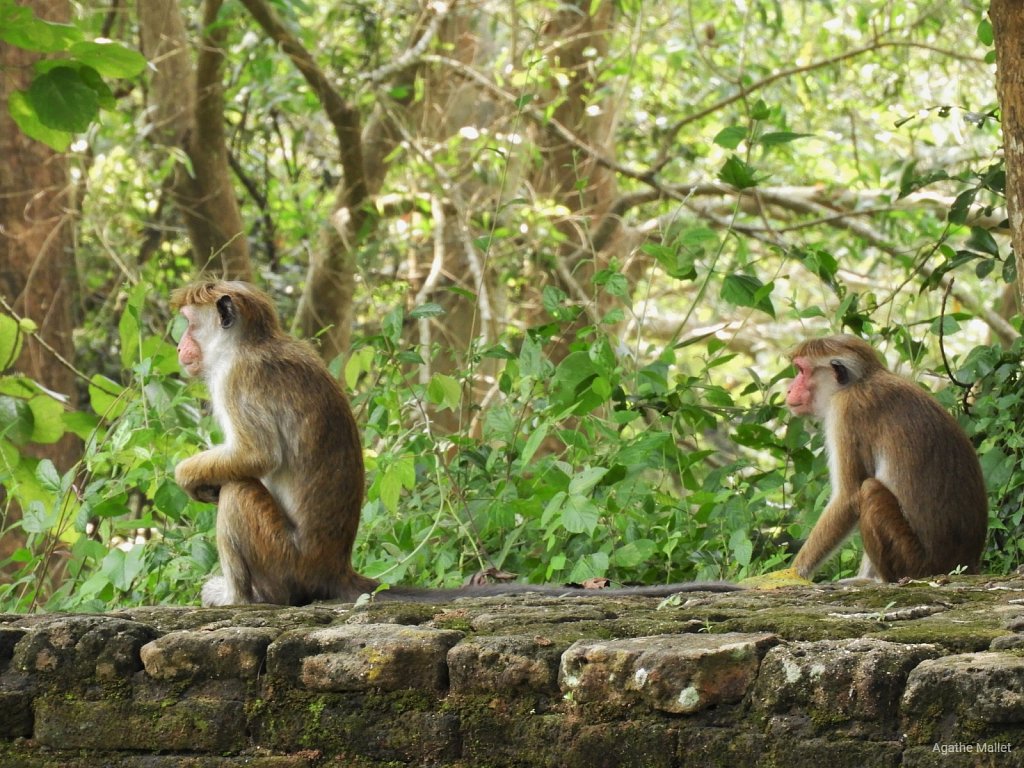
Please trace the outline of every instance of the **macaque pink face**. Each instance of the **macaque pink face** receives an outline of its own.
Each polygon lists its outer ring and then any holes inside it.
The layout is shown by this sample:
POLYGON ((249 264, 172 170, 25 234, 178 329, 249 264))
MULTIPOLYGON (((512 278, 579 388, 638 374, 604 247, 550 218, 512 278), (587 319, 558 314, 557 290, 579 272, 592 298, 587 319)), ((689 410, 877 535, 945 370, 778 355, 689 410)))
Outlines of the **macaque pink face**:
POLYGON ((196 327, 198 319, 198 314, 193 306, 185 306, 180 310, 188 321, 188 327, 179 342, 177 347, 179 363, 186 373, 190 376, 199 376, 202 372, 202 350, 195 338, 196 327))
POLYGON ((787 406, 794 415, 802 416, 814 414, 814 384, 812 380, 813 368, 809 359, 802 357, 797 357, 792 361, 797 370, 797 374, 788 388, 786 400, 787 406))

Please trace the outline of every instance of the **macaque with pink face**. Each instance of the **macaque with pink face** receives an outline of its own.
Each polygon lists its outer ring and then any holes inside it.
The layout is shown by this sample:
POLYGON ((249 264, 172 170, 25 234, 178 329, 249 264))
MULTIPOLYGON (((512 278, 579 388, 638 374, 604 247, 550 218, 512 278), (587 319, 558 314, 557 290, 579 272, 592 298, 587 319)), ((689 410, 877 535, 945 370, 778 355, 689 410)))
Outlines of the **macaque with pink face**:
POLYGON ((937 401, 914 384, 886 370, 873 347, 853 336, 842 335, 805 341, 790 355, 797 373, 789 387, 785 403, 794 415, 814 417, 821 422, 830 465, 831 499, 793 563, 798 574, 808 579, 859 525, 865 552, 859 576, 887 581, 944 574, 959 568, 978 573, 987 530, 987 494, 977 454, 962 429, 937 401))

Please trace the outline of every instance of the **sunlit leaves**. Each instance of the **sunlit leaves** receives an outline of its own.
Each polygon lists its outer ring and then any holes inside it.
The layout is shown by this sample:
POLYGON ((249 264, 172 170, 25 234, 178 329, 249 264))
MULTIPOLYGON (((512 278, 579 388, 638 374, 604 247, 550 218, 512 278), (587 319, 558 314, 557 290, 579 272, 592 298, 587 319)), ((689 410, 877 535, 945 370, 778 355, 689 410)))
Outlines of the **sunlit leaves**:
POLYGON ((718 173, 718 179, 740 190, 755 187, 767 178, 767 176, 757 174, 754 168, 736 155, 732 155, 725 162, 718 173))
POLYGON ((84 131, 98 114, 99 100, 96 91, 86 84, 79 71, 70 67, 62 66, 36 77, 28 90, 28 100, 42 124, 51 129, 73 133, 84 131))
POLYGON ((9 99, 8 110, 13 120, 24 133, 58 151, 66 150, 75 134, 86 130, 97 118, 101 108, 114 108, 114 97, 102 77, 134 77, 144 70, 146 61, 139 53, 119 43, 105 40, 85 41, 78 27, 45 21, 35 17, 30 9, 17 5, 11 0, 0 0, 0 40, 26 50, 61 57, 38 60, 35 65, 36 74, 28 89, 13 92, 9 99))
POLYGON ((79 41, 70 46, 69 53, 73 59, 94 70, 104 77, 115 78, 130 78, 141 74, 146 66, 146 60, 141 54, 119 43, 107 40, 97 40, 95 41, 79 41))
POLYGON ((0 0, 0 40, 26 50, 43 53, 54 53, 66 50, 75 42, 79 41, 82 36, 81 31, 74 26, 46 21, 35 17, 31 9, 25 6, 17 4, 14 0, 0 0))
POLYGON ((746 274, 728 274, 723 279, 721 293, 722 299, 734 305, 757 309, 775 318, 775 310, 771 300, 771 294, 774 287, 773 283, 764 284, 757 276, 746 274))
POLYGON ((743 140, 747 138, 748 133, 748 129, 742 126, 736 125, 732 125, 721 130, 713 139, 714 143, 724 148, 732 150, 736 149, 743 140))
POLYGON ((441 408, 453 410, 458 409, 461 399, 461 386, 455 378, 449 375, 437 373, 432 376, 427 388, 427 397, 430 402, 441 408))

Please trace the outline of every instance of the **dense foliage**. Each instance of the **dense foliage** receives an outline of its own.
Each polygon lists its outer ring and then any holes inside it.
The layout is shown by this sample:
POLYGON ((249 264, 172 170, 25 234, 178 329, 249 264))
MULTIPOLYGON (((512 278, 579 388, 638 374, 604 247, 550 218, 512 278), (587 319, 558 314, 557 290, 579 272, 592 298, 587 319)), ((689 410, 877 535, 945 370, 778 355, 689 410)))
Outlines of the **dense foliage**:
MULTIPOLYGON (((828 497, 827 470, 816 430, 781 408, 786 349, 803 336, 843 330, 871 337, 894 367, 920 380, 958 414, 982 455, 992 502, 987 568, 1004 572, 1022 562, 1021 342, 995 297, 1017 277, 1001 228, 1003 183, 988 28, 981 3, 904 2, 584 3, 573 12, 606 25, 573 65, 552 27, 565 7, 539 1, 455 7, 436 29, 417 3, 356 0, 329 4, 272 4, 372 126, 387 117, 381 175, 352 250, 356 274, 351 349, 330 362, 351 394, 363 432, 369 479, 356 566, 389 582, 452 585, 489 567, 535 582, 577 582, 596 575, 631 584, 753 575, 785 565, 828 497), (414 74, 391 66, 410 50, 419 56, 414 74), (553 127, 568 126, 570 150, 551 144, 553 127)), ((146 126, 144 77, 129 77, 114 111, 91 112, 69 157, 82 195, 76 226, 82 318, 75 338, 84 406, 71 411, 35 382, 11 372, 0 378, 0 475, 9 511, 4 531, 24 538, 0 587, 0 607, 60 609, 192 600, 216 560, 213 507, 189 500, 173 482, 174 463, 220 437, 199 404, 202 386, 179 377, 166 294, 196 271, 180 219, 163 193, 183 153, 153 140, 146 126), (29 450, 69 431, 83 439, 82 461, 63 474, 29 450)), ((255 274, 290 318, 339 201, 337 148, 317 97, 240 5, 227 3, 218 22, 226 35, 225 126, 255 274)), ((0 361, 9 366, 32 325, 8 308, 0 318, 0 361)), ((99 35, 102 17, 84 14, 71 38, 76 46, 99 35)), ((850 575, 860 557, 849 545, 823 575, 850 575)), ((125 15, 112 28, 131 46, 135 21, 125 15)), ((95 66, 106 79, 134 73, 95 66)))

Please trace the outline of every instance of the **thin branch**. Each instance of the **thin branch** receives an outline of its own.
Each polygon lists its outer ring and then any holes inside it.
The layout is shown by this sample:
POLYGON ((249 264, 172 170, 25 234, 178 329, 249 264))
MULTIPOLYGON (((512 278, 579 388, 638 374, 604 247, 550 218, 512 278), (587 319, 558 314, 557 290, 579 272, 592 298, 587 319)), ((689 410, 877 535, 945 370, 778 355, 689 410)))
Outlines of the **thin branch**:
MULTIPOLYGON (((94 380, 86 373, 80 370, 59 352, 39 333, 33 333, 32 336, 39 345, 53 356, 55 360, 78 378, 95 386, 111 396, 120 396, 120 391, 108 389, 101 376, 94 380)), ((0 306, 20 325, 24 319, 21 315, 17 313, 4 296, 0 295, 0 306)), ((62 402, 66 402, 66 396, 46 390, 49 394, 62 402)))
POLYGON ((272 8, 263 0, 240 0, 258 24, 290 59, 312 88, 331 122, 337 136, 341 162, 345 177, 346 194, 344 204, 352 210, 354 230, 358 231, 365 214, 359 211, 367 196, 366 182, 362 154, 361 121, 359 111, 342 97, 299 40, 283 23, 272 8))
MULTIPOLYGON (((433 257, 430 270, 415 298, 415 306, 419 307, 426 303, 436 289, 443 272, 446 252, 445 242, 446 216, 442 202, 436 196, 431 196, 431 206, 433 234, 433 257)), ((425 362, 420 368, 419 379, 421 384, 429 383, 431 374, 430 367, 431 334, 430 329, 431 317, 421 317, 418 321, 418 330, 420 338, 421 356, 425 362)))
POLYGON ((442 24, 454 6, 454 2, 449 3, 439 0, 428 5, 434 14, 422 35, 414 45, 392 62, 364 75, 362 79, 377 84, 390 78, 408 68, 419 64, 422 56, 435 38, 442 24))
POLYGON ((457 74, 477 84, 496 97, 514 106, 541 126, 551 131, 565 142, 582 151, 597 164, 622 175, 649 184, 655 185, 654 171, 634 168, 618 162, 608 157, 586 142, 558 120, 545 114, 543 110, 523 104, 520 97, 502 88, 476 70, 452 58, 428 53, 421 58, 424 62, 442 65, 450 68, 457 74))
POLYGON ((831 57, 777 71, 746 87, 740 86, 738 92, 720 100, 699 111, 683 117, 666 131, 665 135, 674 139, 676 133, 687 125, 700 120, 780 80, 821 69, 872 52, 891 47, 919 48, 933 52, 937 52, 952 58, 965 59, 982 64, 982 60, 972 57, 967 57, 960 53, 918 43, 892 40, 893 41, 877 41, 859 48, 849 50, 831 57))

